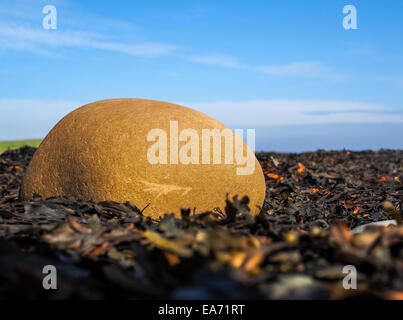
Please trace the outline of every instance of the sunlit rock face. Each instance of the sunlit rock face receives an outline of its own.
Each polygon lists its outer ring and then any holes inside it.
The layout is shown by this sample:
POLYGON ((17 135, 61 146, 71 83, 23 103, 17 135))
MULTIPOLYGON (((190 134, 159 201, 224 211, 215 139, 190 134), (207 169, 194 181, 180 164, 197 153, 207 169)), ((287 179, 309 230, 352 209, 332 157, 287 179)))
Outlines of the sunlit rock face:
POLYGON ((31 199, 35 193, 45 198, 56 196, 98 201, 109 200, 120 202, 130 201, 141 209, 145 207, 144 214, 156 218, 167 213, 174 213, 179 217, 181 208, 195 208, 198 213, 219 208, 224 212, 226 198, 249 196, 250 201, 249 206, 253 215, 257 214, 264 201, 265 195, 265 182, 261 167, 254 154, 240 138, 224 125, 207 115, 183 106, 157 101, 137 99, 113 99, 92 103, 77 109, 66 116, 51 130, 36 152, 26 172, 21 193, 24 200, 31 199))

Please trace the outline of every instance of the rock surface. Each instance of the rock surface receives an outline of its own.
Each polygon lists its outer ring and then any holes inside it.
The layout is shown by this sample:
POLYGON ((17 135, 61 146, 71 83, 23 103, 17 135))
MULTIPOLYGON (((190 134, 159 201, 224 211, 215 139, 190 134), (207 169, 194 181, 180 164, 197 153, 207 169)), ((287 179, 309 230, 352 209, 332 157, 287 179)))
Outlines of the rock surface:
MULTIPOLYGON (((36 152, 25 174, 21 195, 23 199, 30 200, 35 193, 45 198, 56 196, 98 201, 109 200, 120 202, 130 201, 141 209, 147 207, 143 214, 156 218, 167 213, 174 213, 179 216, 181 208, 196 208, 196 213, 220 208, 224 212, 226 195, 231 198, 236 195, 240 198, 247 195, 250 200, 249 206, 253 214, 258 214, 265 197, 265 182, 261 166, 253 154, 253 172, 249 174, 237 174, 248 165, 236 160, 235 156, 232 164, 225 164, 225 139, 221 139, 221 164, 213 164, 213 142, 210 146, 211 160, 209 164, 202 164, 205 150, 200 138, 198 158, 193 147, 195 142, 189 135, 196 133, 201 138, 203 129, 213 129, 224 130, 228 128, 219 122, 204 114, 186 107, 159 101, 136 99, 115 99, 100 101, 83 106, 64 117, 49 133, 36 152), (163 136, 153 134, 162 130, 167 134, 166 158, 164 157, 163 136), (193 132, 184 131, 190 128, 193 132), (199 163, 195 163, 197 157, 199 163)), ((245 149, 243 156, 252 151, 242 142, 240 143, 245 149)))

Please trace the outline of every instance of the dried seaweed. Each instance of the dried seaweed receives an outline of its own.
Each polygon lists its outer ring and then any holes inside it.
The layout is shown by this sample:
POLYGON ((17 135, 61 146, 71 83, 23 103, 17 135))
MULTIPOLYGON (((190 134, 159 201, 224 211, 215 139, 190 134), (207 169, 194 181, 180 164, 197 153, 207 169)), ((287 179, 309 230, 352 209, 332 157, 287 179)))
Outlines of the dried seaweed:
POLYGON ((320 151, 314 153, 292 154, 264 153, 257 154, 266 178, 267 194, 265 203, 259 215, 254 217, 249 214, 249 200, 241 195, 227 200, 226 212, 216 211, 197 214, 184 207, 181 220, 170 214, 155 220, 148 218, 133 203, 98 202, 59 198, 41 199, 39 195, 32 201, 20 201, 18 196, 22 178, 35 149, 23 148, 0 154, 0 298, 84 299, 125 298, 216 299, 343 299, 368 297, 388 299, 403 299, 403 226, 375 226, 352 234, 351 228, 373 222, 399 217, 403 195, 403 151, 382 150, 378 152, 320 151), (42 267, 49 264, 55 265, 58 271, 59 290, 43 290, 42 285, 42 267), (342 286, 344 265, 354 265, 358 272, 358 290, 345 290, 342 286))

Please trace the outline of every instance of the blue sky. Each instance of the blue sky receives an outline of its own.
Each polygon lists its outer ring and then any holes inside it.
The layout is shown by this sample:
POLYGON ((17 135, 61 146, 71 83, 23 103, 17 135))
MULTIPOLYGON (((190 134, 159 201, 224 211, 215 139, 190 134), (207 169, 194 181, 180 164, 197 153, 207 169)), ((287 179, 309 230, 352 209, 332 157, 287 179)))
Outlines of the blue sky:
POLYGON ((359 149, 387 147, 403 148, 403 101, 403 2, 398 0, 333 1, 208 1, 144 1, 2 0, 0 6, 0 140, 43 137, 61 117, 81 105, 101 99, 127 97, 145 98, 180 103, 207 113, 231 127, 257 128, 257 149, 288 151, 347 148, 359 149), (42 26, 42 8, 49 3, 57 8, 57 30, 45 30, 42 26), (350 4, 357 8, 358 30, 345 30, 342 25, 344 6, 350 4))

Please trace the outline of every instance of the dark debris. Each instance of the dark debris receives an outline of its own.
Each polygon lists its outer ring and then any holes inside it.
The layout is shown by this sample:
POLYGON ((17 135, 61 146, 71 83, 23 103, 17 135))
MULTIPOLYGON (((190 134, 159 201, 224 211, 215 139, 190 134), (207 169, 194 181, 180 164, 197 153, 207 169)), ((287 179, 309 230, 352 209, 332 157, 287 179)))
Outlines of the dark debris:
POLYGON ((184 208, 181 220, 167 214, 158 221, 147 218, 135 204, 125 203, 84 201, 58 198, 42 199, 38 196, 34 201, 25 202, 18 199, 19 190, 24 172, 35 150, 28 147, 0 154, 0 298, 67 299, 143 298, 152 299, 334 299, 364 298, 403 299, 403 226, 377 227, 353 235, 349 229, 370 222, 391 219, 390 213, 383 208, 382 202, 388 199, 399 212, 403 198, 403 151, 355 152, 344 151, 295 154, 258 153, 266 178, 268 196, 260 214, 254 218, 249 213, 249 200, 243 197, 228 199, 225 211, 195 213, 184 208), (43 290, 42 285, 42 268, 49 264, 57 266, 59 286, 57 290, 43 290), (345 290, 342 286, 344 265, 354 265, 358 271, 358 290, 345 290))

